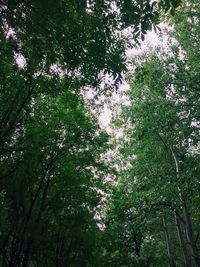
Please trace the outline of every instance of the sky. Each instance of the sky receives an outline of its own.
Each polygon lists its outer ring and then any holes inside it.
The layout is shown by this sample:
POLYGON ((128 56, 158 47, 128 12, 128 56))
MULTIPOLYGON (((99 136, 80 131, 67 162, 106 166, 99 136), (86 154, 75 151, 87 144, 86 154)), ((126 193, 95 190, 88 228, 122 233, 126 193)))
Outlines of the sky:
MULTIPOLYGON (((125 80, 124 80, 120 86, 117 93, 116 92, 112 94, 111 101, 111 105, 107 104, 104 104, 104 107, 99 110, 98 113, 97 118, 99 122, 101 128, 106 130, 108 133, 112 131, 110 127, 111 122, 113 117, 113 114, 117 112, 118 114, 120 111, 120 106, 123 105, 128 105, 129 103, 128 99, 124 93, 125 92, 127 91, 129 87, 125 80)), ((127 50, 126 55, 129 61, 146 50, 152 49, 156 47, 156 46, 160 46, 164 48, 167 46, 167 34, 165 34, 166 30, 170 28, 164 23, 162 23, 158 26, 161 30, 161 34, 157 33, 154 32, 156 31, 150 31, 146 34, 145 39, 142 44, 140 48, 131 49, 127 50)), ((19 67, 22 68, 26 67, 26 60, 23 56, 23 55, 19 53, 15 53, 14 57, 19 67)), ((86 97, 88 100, 93 98, 93 94, 91 89, 89 91, 85 93, 86 97)), ((15 38, 14 33, 10 27, 8 30, 7 28, 7 36, 8 38, 11 34, 15 38)), ((97 112, 94 109, 93 113, 97 112)))
MULTIPOLYGON (((126 54, 129 60, 133 59, 136 56, 140 54, 146 50, 152 49, 158 46, 160 46, 165 49, 167 46, 167 42, 168 38, 166 32, 169 28, 169 26, 164 23, 162 23, 158 26, 161 30, 161 34, 157 33, 153 31, 149 31, 145 37, 144 41, 139 49, 136 48, 127 50, 126 54)), ((125 80, 123 82, 119 88, 118 93, 114 93, 112 97, 112 106, 105 105, 100 114, 98 117, 99 123, 101 127, 101 128, 106 129, 109 133, 111 130, 110 125, 113 115, 114 109, 116 113, 117 108, 118 110, 117 105, 119 108, 121 104, 124 105, 128 105, 129 103, 128 99, 127 98, 123 93, 123 92, 127 91, 129 87, 125 80)))

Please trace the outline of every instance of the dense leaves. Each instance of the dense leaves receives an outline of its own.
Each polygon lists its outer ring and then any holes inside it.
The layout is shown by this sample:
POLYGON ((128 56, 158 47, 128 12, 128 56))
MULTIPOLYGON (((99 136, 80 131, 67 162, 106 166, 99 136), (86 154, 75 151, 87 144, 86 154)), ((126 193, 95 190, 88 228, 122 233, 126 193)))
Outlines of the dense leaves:
MULTIPOLYGON (((137 235, 142 236, 141 253, 137 255, 137 249, 131 249, 131 253, 138 256, 138 261, 146 260, 141 266, 176 266, 200 266, 199 249, 199 189, 199 134, 199 89, 198 85, 199 69, 199 62, 198 58, 199 52, 199 4, 188 4, 187 8, 176 15, 175 20, 175 28, 170 38, 175 38, 166 52, 159 48, 135 59, 134 64, 135 71, 129 78, 130 88, 129 93, 131 104, 124 112, 125 121, 132 121, 132 127, 126 127, 127 136, 121 151, 124 158, 132 158, 132 167, 121 174, 117 188, 117 192, 113 192, 112 202, 109 206, 110 210, 107 216, 112 218, 113 222, 108 228, 116 227, 115 232, 121 233, 121 224, 125 225, 124 234, 128 231, 124 238, 120 238, 120 244, 125 248, 124 240, 133 245, 132 239, 134 235, 130 229, 135 227, 137 235)), ((121 261, 124 253, 119 253, 121 261)), ((128 249, 126 253, 127 258, 130 252, 128 249)), ((125 266, 132 266, 129 262, 125 266)), ((140 266, 138 262, 136 266, 140 266)))
MULTIPOLYGON (((96 119, 86 107, 80 92, 84 90, 84 86, 89 86, 99 94, 104 93, 106 88, 112 93, 122 80, 122 76, 126 71, 126 48, 139 43, 149 29, 155 27, 165 13, 172 14, 181 1, 126 1, 90 0, 92 1, 59 0, 55 1, 3 0, 0 4, 0 148, 0 263, 1 267, 53 266, 166 266, 162 228, 162 223, 172 238, 176 228, 173 223, 174 215, 178 216, 182 231, 187 231, 189 244, 182 245, 192 260, 199 266, 198 243, 199 197, 198 165, 199 155, 198 150, 199 120, 198 101, 199 63, 195 55, 199 53, 198 43, 199 37, 199 17, 198 5, 193 8, 187 4, 187 10, 173 18, 177 31, 175 35, 179 43, 178 48, 171 47, 172 57, 159 52, 160 56, 153 55, 135 63, 135 74, 129 79, 132 89, 129 96, 132 104, 126 115, 135 127, 129 135, 128 149, 124 148, 123 157, 131 158, 136 157, 131 163, 133 167, 116 177, 117 172, 102 159, 102 155, 110 145, 107 134, 100 129, 96 119), (109 78, 113 78, 113 87, 102 86, 101 82, 109 78), (128 40, 126 33, 128 26, 131 32, 132 39, 128 40), (189 49, 189 38, 194 41, 189 49), (109 184, 109 179, 114 177, 113 183, 109 184), (180 53, 184 54, 184 59, 180 58, 180 53), (177 20, 181 20, 181 24, 177 25, 177 20), (186 20, 189 13, 191 20, 186 20)), ((181 251, 177 239, 175 237, 172 247, 180 265, 184 262, 178 258, 181 251)))
POLYGON ((125 58, 124 51, 127 40, 120 31, 129 26, 133 26, 134 35, 135 41, 140 34, 144 35, 149 28, 158 21, 158 12, 163 9, 167 11, 176 7, 179 1, 155 1, 151 3, 147 1, 136 2, 132 1, 76 1, 72 0, 68 1, 8 1, 4 0, 1 4, 1 24, 13 41, 10 42, 15 52, 22 54, 25 58, 29 68, 36 68, 44 64, 47 69, 53 64, 57 64, 69 73, 73 72, 73 76, 77 76, 83 80, 82 83, 95 83, 98 78, 99 71, 103 71, 114 76, 116 82, 121 80, 121 73, 125 68, 124 62, 125 58), (15 35, 13 39, 11 32, 15 35))
POLYGON ((55 262, 59 266, 66 266, 66 262, 90 261, 90 248, 96 227, 93 218, 95 214, 95 208, 99 200, 96 188, 99 182, 94 179, 91 168, 95 167, 95 163, 101 150, 100 145, 105 142, 105 136, 95 134, 96 127, 94 120, 90 122, 89 117, 85 115, 85 111, 76 96, 70 93, 63 93, 62 95, 50 97, 43 95, 34 99, 34 103, 31 103, 32 113, 23 115, 21 119, 21 133, 18 139, 16 135, 14 149, 10 150, 8 146, 4 147, 4 155, 1 161, 1 207, 4 212, 1 216, 1 248, 3 255, 1 262, 2 266, 17 266, 23 264, 27 264, 28 260, 35 262, 41 266, 54 266, 55 262), (39 253, 44 253, 42 257, 39 253))

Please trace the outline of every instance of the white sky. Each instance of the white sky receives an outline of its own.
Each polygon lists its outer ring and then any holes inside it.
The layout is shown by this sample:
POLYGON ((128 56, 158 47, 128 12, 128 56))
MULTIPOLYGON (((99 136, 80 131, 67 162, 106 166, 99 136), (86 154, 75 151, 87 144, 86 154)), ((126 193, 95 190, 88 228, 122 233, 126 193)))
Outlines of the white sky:
MULTIPOLYGON (((141 49, 129 49, 126 54, 129 60, 133 59, 135 56, 141 54, 143 51, 155 48, 157 46, 163 47, 164 49, 167 47, 167 43, 168 37, 166 33, 169 29, 169 28, 166 24, 162 23, 159 26, 161 30, 161 34, 150 31, 146 34, 145 39, 140 48, 141 49)), ((127 90, 128 90, 128 84, 124 81, 122 85, 120 87, 118 93, 114 93, 112 97, 112 106, 105 105, 100 114, 98 118, 101 127, 109 132, 111 131, 109 125, 111 122, 113 116, 113 112, 115 112, 118 108, 120 109, 120 104, 125 104, 125 105, 129 103, 127 97, 122 93, 127 90)))
MULTIPOLYGON (((108 126, 111 122, 113 115, 113 113, 120 113, 120 106, 123 105, 127 105, 129 102, 127 98, 124 93, 128 88, 128 84, 124 81, 120 87, 117 93, 113 93, 112 96, 111 105, 105 104, 101 111, 98 111, 98 120, 101 127, 101 128, 106 129, 109 133, 112 129, 108 126)), ((147 33, 143 42, 140 48, 138 49, 131 49, 127 50, 126 55, 129 61, 130 60, 134 58, 134 56, 138 55, 144 51, 147 50, 155 48, 156 46, 160 46, 164 48, 167 46, 167 34, 164 33, 170 28, 166 25, 167 24, 161 23, 159 26, 161 30, 162 36, 162 37, 157 33, 153 31, 147 33)), ((15 56, 16 63, 18 64, 19 68, 25 68, 27 64, 25 59, 22 54, 18 53, 15 53, 14 58, 15 56)), ((87 90, 89 91, 85 93, 86 99, 89 99, 88 100, 93 98, 93 94, 92 90, 87 90)), ((8 29, 7 32, 8 37, 10 36, 8 35, 13 35, 12 29, 8 29)), ((107 80, 106 76, 105 79, 107 80)), ((96 113, 95 111, 92 112, 96 113)))

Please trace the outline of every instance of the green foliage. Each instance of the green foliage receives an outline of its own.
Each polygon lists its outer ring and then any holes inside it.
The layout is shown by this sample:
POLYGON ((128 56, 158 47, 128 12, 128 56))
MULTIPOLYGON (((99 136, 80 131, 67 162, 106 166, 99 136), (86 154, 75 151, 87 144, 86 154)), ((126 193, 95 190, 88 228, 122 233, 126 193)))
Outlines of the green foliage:
POLYGON ((91 167, 95 167, 101 150, 102 143, 105 139, 101 142, 101 133, 98 137, 95 133, 98 129, 93 119, 87 115, 77 96, 69 92, 65 92, 57 96, 49 96, 42 94, 36 97, 31 105, 32 113, 24 114, 22 120, 23 136, 18 139, 16 150, 11 152, 5 148, 6 153, 2 158, 7 162, 1 161, 1 173, 7 170, 14 160, 19 160, 16 169, 7 177, 1 177, 2 207, 2 223, 6 220, 6 224, 1 226, 2 247, 6 243, 1 264, 6 266, 7 256, 11 265, 22 264, 27 256, 30 261, 41 266, 54 266, 56 260, 59 266, 66 266, 68 261, 79 265, 80 261, 85 262, 93 261, 93 253, 95 249, 93 241, 98 230, 93 218, 95 214, 95 209, 100 198, 96 192, 96 181, 93 176, 91 167))
POLYGON ((130 86, 128 95, 132 104, 124 109, 121 126, 126 132, 126 137, 121 150, 121 154, 124 160, 132 158, 131 167, 125 171, 120 172, 117 184, 106 210, 107 227, 105 231, 109 240, 114 240, 107 244, 107 251, 112 251, 114 259, 117 259, 113 266, 167 266, 167 257, 178 266, 186 266, 184 261, 183 254, 188 255, 190 266, 199 266, 199 258, 198 253, 193 257, 195 249, 199 247, 198 235, 199 231, 199 163, 199 107, 199 62, 198 58, 199 52, 199 4, 195 2, 180 10, 173 19, 174 29, 170 36, 177 39, 176 45, 171 44, 170 49, 167 53, 159 48, 147 55, 140 56, 133 61, 135 72, 127 78, 130 86), (167 222, 168 242, 170 253, 166 251, 166 230, 163 226, 163 221, 167 222), (136 241, 142 236, 139 255, 134 244, 134 236, 136 241), (132 123, 131 129, 126 125, 127 121, 132 123), (177 229, 177 221, 180 225, 180 230, 177 229), (178 219, 175 219, 174 214, 178 214, 178 219), (183 241, 181 245, 180 233, 183 241), (190 226, 187 225, 190 219, 190 226))
MULTIPOLYGON (((85 85, 90 85, 100 94, 102 74, 114 78, 113 90, 118 86, 126 69, 125 49, 131 44, 122 31, 131 25, 135 45, 151 27, 159 22, 160 14, 171 11, 178 5, 178 1, 111 1, 39 0, 32 1, 26 0, 3 0, 0 4, 0 63, 0 219, 0 263, 1 267, 52 266, 149 266, 147 261, 155 262, 150 252, 140 253, 143 245, 143 251, 148 251, 148 245, 155 242, 150 239, 142 242, 148 233, 141 224, 143 213, 135 212, 139 208, 146 209, 146 198, 151 198, 152 204, 157 193, 149 187, 155 181, 153 177, 150 181, 147 197, 139 190, 139 202, 134 189, 130 200, 128 192, 133 186, 122 183, 117 190, 111 193, 112 200, 105 210, 104 222, 101 217, 99 220, 106 229, 99 229, 97 222, 98 211, 102 216, 107 187, 103 180, 107 174, 111 175, 112 168, 101 161, 101 156, 108 148, 108 136, 100 130, 96 120, 86 108, 79 93, 85 85), (125 198, 117 199, 123 191, 125 198), (132 210, 132 197, 136 207, 132 210)), ((167 111, 164 99, 160 104, 157 98, 151 98, 152 104, 142 101, 143 108, 152 110, 154 106, 167 111)), ((142 80, 148 74, 149 83, 156 75, 151 63, 146 69, 141 68, 142 80)), ((144 124, 148 125, 151 134, 154 129, 149 117, 139 111, 144 124)), ((150 148, 156 136, 152 135, 144 151, 147 155, 151 153, 150 148)), ((157 163, 157 157, 163 154, 163 147, 152 156, 153 163, 157 163)), ((159 118, 157 114, 153 114, 153 120, 165 122, 165 117, 159 118)), ((177 111, 173 109, 169 113, 170 121, 174 122, 173 116, 177 111)), ((180 141, 183 136, 193 136, 191 131, 180 134, 180 141)), ((145 174, 150 176, 149 166, 144 166, 145 174)), ((158 90, 163 98, 162 88, 157 88, 155 83, 155 94, 158 90)), ((143 133, 143 127, 138 132, 138 139, 143 133)), ((199 170, 192 168, 194 177, 199 170)), ((138 177, 141 171, 138 164, 137 171, 138 177)), ((147 184, 141 182, 136 188, 147 184)), ((136 151, 141 149, 139 142, 136 151)), ((165 162, 167 155, 161 158, 165 162)), ((144 154, 139 160, 144 161, 144 154)), ((194 145, 198 142, 195 136, 194 145)), ((160 176, 164 175, 160 168, 160 176)), ((188 183, 188 188, 194 188, 188 183)), ((167 135, 171 135, 170 129, 167 135)), ((199 201, 195 198, 194 203, 199 201)), ((148 225, 152 226, 152 221, 148 225)))

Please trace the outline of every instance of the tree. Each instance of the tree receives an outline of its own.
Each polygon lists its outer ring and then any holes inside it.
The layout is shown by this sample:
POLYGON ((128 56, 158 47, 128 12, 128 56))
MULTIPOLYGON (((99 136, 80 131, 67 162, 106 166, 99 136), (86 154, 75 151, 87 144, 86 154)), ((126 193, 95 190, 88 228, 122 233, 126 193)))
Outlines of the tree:
MULTIPOLYGON (((41 1, 12 1, 2 0, 0 6, 1 17, 0 64, 1 85, 0 90, 0 190, 1 201, 0 250, 0 263, 3 267, 12 266, 24 267, 29 266, 96 266, 101 264, 101 256, 99 252, 100 242, 96 242, 98 238, 103 236, 96 224, 95 216, 101 197, 102 182, 100 177, 110 170, 101 163, 100 156, 107 148, 107 135, 101 132, 95 120, 84 106, 84 100, 80 95, 81 88, 86 85, 94 86, 96 90, 101 89, 100 83, 103 75, 108 75, 114 78, 115 88, 122 79, 122 72, 126 70, 125 48, 128 44, 126 36, 121 31, 131 25, 135 41, 144 35, 150 27, 158 22, 159 12, 171 10, 177 6, 178 1, 167 1, 155 2, 143 1, 138 4, 132 1, 41 1)), ((132 239, 130 232, 128 237, 135 242, 136 254, 139 253, 138 240, 142 239, 140 232, 136 232, 136 236, 132 239)), ((121 233, 124 227, 123 223, 118 225, 121 233)), ((123 207, 119 209, 119 214, 123 214, 123 207)), ((132 234, 136 229, 131 227, 132 234)))
POLYGON ((178 42, 171 44, 168 54, 160 49, 140 57, 133 62, 135 71, 129 78, 130 90, 128 94, 131 102, 124 112, 125 121, 132 122, 131 128, 125 125, 128 137, 121 150, 123 158, 128 159, 132 156, 131 169, 126 171, 122 188, 117 192, 117 200, 122 199, 126 208, 133 211, 133 216, 130 223, 126 214, 125 218, 120 215, 116 218, 116 209, 120 206, 119 201, 115 202, 115 197, 113 197, 114 207, 112 207, 114 220, 110 225, 114 227, 118 222, 133 227, 137 221, 137 228, 143 235, 141 254, 146 260, 150 256, 147 266, 166 266, 168 257, 169 266, 181 265, 188 266, 199 266, 199 256, 198 252, 199 242, 198 238, 199 202, 199 170, 197 162, 199 157, 199 94, 198 90, 199 64, 197 57, 199 53, 199 24, 198 3, 193 3, 176 14, 174 21, 176 22, 173 36, 178 42), (166 247, 166 254, 162 252, 164 247, 166 247), (127 193, 124 193, 124 188, 128 188, 127 193), (194 41, 190 47, 190 39, 194 41))
POLYGON ((122 78, 121 73, 126 70, 125 63, 125 48, 127 44, 127 38, 119 32, 126 27, 134 24, 135 32, 144 34, 149 27, 158 19, 158 9, 164 8, 166 11, 176 6, 176 2, 172 1, 162 1, 159 5, 155 2, 151 4, 147 1, 142 2, 139 6, 131 1, 85 1, 36 1, 32 2, 28 1, 5 1, 0 4, 1 16, 1 63, 1 78, 3 82, 1 86, 1 111, 0 124, 1 128, 0 137, 1 153, 4 146, 13 135, 18 125, 19 117, 30 103, 31 99, 42 88, 47 92, 52 92, 54 87, 58 88, 60 76, 65 76, 66 86, 68 89, 74 83, 76 88, 80 88, 85 85, 91 85, 97 88, 102 76, 106 74, 111 75, 114 79, 116 84, 120 82, 122 78), (20 67, 17 63, 24 60, 24 65, 20 67), (45 81, 47 82, 45 87, 40 84, 45 81), (133 13, 134 21, 129 21, 133 13), (44 78, 48 76, 50 80, 44 78))
POLYGON ((94 261, 95 248, 93 239, 98 231, 94 218, 96 207, 100 197, 95 190, 100 187, 100 183, 93 175, 92 168, 100 169, 101 165, 98 161, 99 155, 104 148, 100 148, 106 141, 106 136, 101 133, 97 134, 98 128, 94 118, 87 114, 78 97, 70 92, 65 92, 60 96, 50 96, 43 94, 35 98, 31 106, 32 113, 28 112, 24 114, 21 122, 22 132, 19 137, 23 142, 19 142, 20 146, 13 151, 5 151, 9 156, 1 159, 1 173, 8 173, 11 165, 16 164, 16 168, 8 177, 2 177, 1 182, 1 244, 1 266, 26 266, 30 263, 41 266, 64 266, 73 263, 79 266, 80 261, 86 264, 90 261, 94 261))

